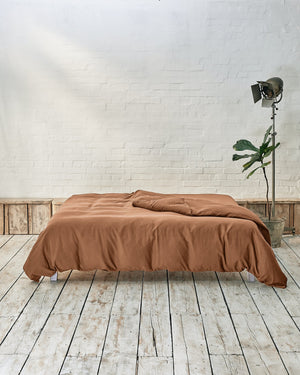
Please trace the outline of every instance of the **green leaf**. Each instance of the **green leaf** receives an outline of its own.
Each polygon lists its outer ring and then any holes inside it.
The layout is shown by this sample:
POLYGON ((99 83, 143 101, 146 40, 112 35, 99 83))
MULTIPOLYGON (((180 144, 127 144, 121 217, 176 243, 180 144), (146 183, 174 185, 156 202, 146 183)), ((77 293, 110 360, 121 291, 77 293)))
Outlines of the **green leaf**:
POLYGON ((258 152, 260 150, 254 146, 250 141, 243 139, 240 140, 239 139, 233 147, 236 151, 239 151, 250 150, 258 152))
POLYGON ((263 150, 268 147, 271 141, 271 139, 270 137, 267 141, 260 146, 260 150, 263 150))
POLYGON ((272 152, 273 151, 273 147, 271 146, 272 147, 268 147, 266 151, 265 149, 264 158, 265 158, 269 156, 272 152))
POLYGON ((271 146, 267 147, 267 149, 263 152, 265 152, 263 156, 265 158, 269 156, 272 152, 274 150, 281 144, 279 143, 277 143, 276 146, 271 146))
POLYGON ((256 154, 247 154, 241 155, 235 154, 232 156, 232 160, 235 161, 239 160, 243 158, 253 157, 252 156, 256 154))
POLYGON ((271 161, 264 163, 250 172, 247 176, 247 179, 255 173, 255 171, 259 170, 257 169, 263 168, 271 163, 271 161))
POLYGON ((260 161, 260 156, 257 152, 257 154, 254 154, 252 158, 248 162, 243 165, 243 172, 248 169, 256 162, 260 161))
POLYGON ((268 151, 269 147, 268 148, 268 143, 263 144, 261 147, 260 145, 260 150, 259 152, 261 161, 263 162, 264 156, 265 158, 265 153, 268 151))
POLYGON ((267 130, 264 136, 263 143, 264 144, 266 142, 267 138, 270 134, 271 133, 272 125, 267 129, 267 130))

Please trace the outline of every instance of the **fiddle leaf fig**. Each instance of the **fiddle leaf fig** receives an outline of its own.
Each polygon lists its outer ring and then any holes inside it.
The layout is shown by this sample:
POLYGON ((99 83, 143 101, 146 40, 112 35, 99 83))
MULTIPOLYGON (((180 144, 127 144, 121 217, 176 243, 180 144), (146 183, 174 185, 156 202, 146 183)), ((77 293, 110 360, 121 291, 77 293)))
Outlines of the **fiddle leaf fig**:
POLYGON ((267 187, 267 195, 266 193, 269 219, 270 217, 270 208, 268 196, 269 190, 269 185, 265 169, 265 167, 272 163, 269 161, 265 162, 264 159, 270 155, 281 143, 277 143, 274 147, 273 145, 269 146, 272 139, 272 125, 266 131, 262 143, 258 148, 249 141, 244 139, 239 140, 233 145, 233 149, 237 151, 241 151, 248 150, 255 151, 255 153, 249 154, 233 154, 232 159, 234 161, 249 158, 247 162, 243 164, 243 172, 251 168, 257 161, 260 165, 252 170, 247 176, 247 179, 253 175, 257 170, 262 169, 265 179, 267 187))
POLYGON ((259 154, 255 154, 251 157, 250 161, 249 161, 243 165, 243 172, 248 169, 256 162, 260 160, 260 158, 259 154))
MULTIPOLYGON (((263 143, 263 145, 266 141, 271 132, 272 128, 272 124, 267 130, 264 136, 263 143)), ((271 141, 271 138, 270 139, 271 141)))
POLYGON ((236 151, 240 151, 249 150, 256 151, 257 153, 258 149, 249 141, 244 139, 240 140, 239 139, 233 147, 236 151))
POLYGON ((254 155, 257 155, 255 154, 243 154, 245 155, 234 154, 232 158, 233 161, 239 160, 243 158, 246 158, 250 157, 254 155))
POLYGON ((261 168, 263 168, 268 165, 271 164, 271 161, 264 163, 250 172, 247 176, 247 179, 255 173, 255 171, 261 168))

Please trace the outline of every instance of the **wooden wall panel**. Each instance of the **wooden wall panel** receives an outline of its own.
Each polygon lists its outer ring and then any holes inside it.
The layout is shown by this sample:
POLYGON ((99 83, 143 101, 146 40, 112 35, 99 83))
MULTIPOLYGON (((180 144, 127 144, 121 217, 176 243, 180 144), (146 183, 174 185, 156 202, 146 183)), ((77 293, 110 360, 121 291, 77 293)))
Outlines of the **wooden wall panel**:
MULTIPOLYGON (((48 199, 24 199, 0 199, 0 234, 38 234, 44 229, 52 215, 59 211, 66 198, 48 199)), ((286 199, 276 203, 276 214, 277 216, 286 218, 285 226, 290 228, 294 226, 297 234, 300 234, 300 199, 290 200, 286 199)), ((239 204, 248 208, 260 216, 266 216, 266 206, 265 202, 262 198, 261 200, 238 200, 239 204)))
POLYGON ((51 217, 51 203, 47 203, 45 204, 31 204, 28 206, 29 228, 29 234, 39 234, 46 226, 51 217))
POLYGON ((52 201, 52 215, 53 215, 60 210, 61 206, 66 199, 67 198, 57 198, 52 201))
POLYGON ((9 223, 8 216, 8 211, 9 207, 8 206, 4 204, 4 234, 9 234, 8 221, 9 223))
POLYGON ((276 204, 275 207, 275 216, 286 219, 285 220, 285 226, 288 227, 292 226, 292 223, 290 223, 290 205, 288 204, 284 204, 280 203, 282 204, 276 204))
POLYGON ((248 202, 246 207, 255 213, 260 217, 262 217, 266 216, 266 208, 264 203, 254 204, 248 202))
POLYGON ((28 219, 27 204, 8 204, 10 205, 6 205, 7 210, 7 214, 6 216, 8 219, 8 227, 7 229, 8 233, 6 234, 28 234, 28 219))
POLYGON ((4 205, 2 204, 0 204, 0 235, 3 234, 4 234, 4 205))
POLYGON ((52 205, 52 215, 53 215, 59 211, 61 207, 61 204, 56 204, 58 203, 52 205))
POLYGON ((300 202, 294 205, 294 226, 295 228, 296 234, 300 234, 300 202))

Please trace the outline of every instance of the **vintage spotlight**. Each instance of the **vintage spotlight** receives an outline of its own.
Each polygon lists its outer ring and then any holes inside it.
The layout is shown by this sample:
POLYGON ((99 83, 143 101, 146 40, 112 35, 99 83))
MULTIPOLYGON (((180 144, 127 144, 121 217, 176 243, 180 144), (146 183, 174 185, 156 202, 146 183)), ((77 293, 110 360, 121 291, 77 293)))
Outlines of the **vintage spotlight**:
POLYGON ((262 106, 265 107, 271 107, 273 103, 274 102, 278 103, 280 102, 282 98, 283 86, 283 82, 281 78, 277 77, 272 77, 274 78, 271 78, 266 81, 257 81, 257 84, 251 86, 254 103, 258 102, 261 98, 262 100, 262 106), (276 97, 280 96, 278 99, 276 97))
MULTIPOLYGON (((254 103, 255 103, 262 99, 262 107, 272 107, 272 115, 271 119, 273 124, 272 127, 272 145, 275 146, 275 138, 276 134, 275 127, 275 122, 276 110, 278 110, 276 105, 282 100, 283 90, 283 80, 278 77, 274 77, 264 81, 257 81, 257 84, 251 86, 254 103)), ((272 155, 272 217, 275 217, 275 150, 273 150, 272 155)))

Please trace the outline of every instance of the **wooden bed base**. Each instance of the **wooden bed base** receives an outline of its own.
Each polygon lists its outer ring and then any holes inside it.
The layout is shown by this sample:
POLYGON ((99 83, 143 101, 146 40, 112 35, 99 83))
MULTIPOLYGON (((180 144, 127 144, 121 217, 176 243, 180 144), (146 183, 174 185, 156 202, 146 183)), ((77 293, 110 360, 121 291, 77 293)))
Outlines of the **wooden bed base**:
MULTIPOLYGON (((254 282, 256 280, 255 276, 247 271, 247 280, 250 282, 254 282)), ((51 282, 56 282, 58 279, 58 274, 57 272, 51 276, 50 279, 51 282)))

